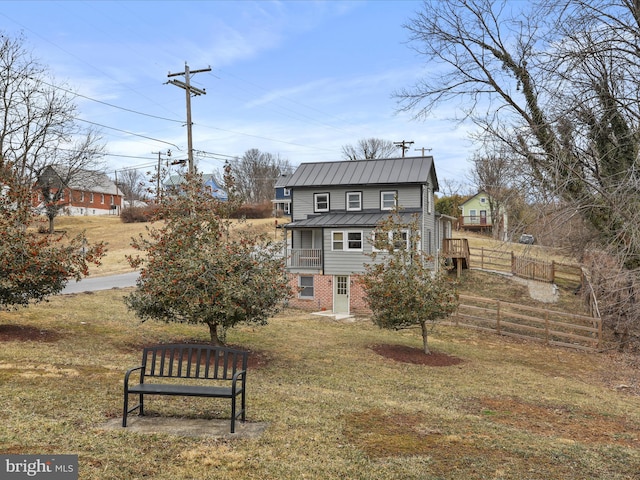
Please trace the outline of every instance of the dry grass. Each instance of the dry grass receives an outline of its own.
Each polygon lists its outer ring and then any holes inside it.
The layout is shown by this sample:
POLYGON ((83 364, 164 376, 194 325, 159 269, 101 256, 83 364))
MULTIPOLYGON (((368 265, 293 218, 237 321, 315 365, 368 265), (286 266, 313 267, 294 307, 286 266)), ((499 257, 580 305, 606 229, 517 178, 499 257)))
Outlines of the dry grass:
MULTIPOLYGON (((149 322, 142 324, 123 306, 124 291, 115 290, 53 298, 50 302, 14 312, 0 312, 0 403, 0 453, 78 453, 81 479, 341 479, 621 479, 636 478, 640 469, 640 407, 638 363, 629 357, 568 351, 440 325, 430 336, 431 348, 463 360, 455 366, 439 367, 398 363, 378 355, 371 346, 388 343, 420 347, 421 339, 418 330, 390 332, 377 329, 366 318, 347 323, 290 310, 263 327, 239 327, 229 332, 228 342, 250 349, 265 360, 248 375, 248 421, 268 423, 265 433, 258 439, 205 439, 104 429, 107 420, 121 415, 123 371, 139 362, 141 345, 174 341, 208 341, 208 331, 203 327, 149 322)), ((58 229, 86 229, 90 239, 108 240, 110 248, 105 268, 118 272, 131 235, 144 226, 99 218, 100 232, 90 225, 94 219, 61 217, 57 222, 58 229)), ((197 418, 228 417, 228 403, 209 399, 175 398, 149 401, 149 413, 197 418)), ((512 299, 527 297, 523 287, 475 271, 465 278, 465 288, 512 299)), ((272 222, 258 228, 272 229, 272 222)))
MULTIPOLYGON (((146 233, 146 227, 154 225, 150 223, 122 223, 119 216, 88 216, 84 217, 72 216, 61 216, 56 218, 55 226, 57 231, 65 231, 70 236, 84 231, 89 242, 104 241, 107 245, 107 251, 101 266, 91 268, 90 272, 92 276, 98 276, 123 273, 132 271, 126 259, 126 255, 138 253, 130 246, 132 237, 146 233)), ((234 227, 247 228, 258 233, 264 232, 276 238, 282 234, 279 230, 276 234, 274 219, 260 219, 243 222, 234 221, 234 227)))
MULTIPOLYGON (((343 323, 290 310, 263 327, 240 327, 229 332, 228 342, 248 348, 267 360, 249 373, 248 420, 268 423, 267 431, 258 439, 200 439, 169 435, 145 435, 103 428, 108 419, 121 415, 123 371, 139 362, 140 345, 179 340, 207 341, 206 327, 140 323, 123 307, 121 290, 95 293, 52 298, 51 302, 11 313, 0 313, 0 326, 34 327, 42 333, 38 342, 3 338, 0 355, 1 411, 0 448, 1 453, 79 453, 81 479, 361 479, 632 479, 640 469, 640 399, 621 385, 637 384, 637 371, 618 357, 578 353, 507 340, 451 327, 439 327, 431 337, 431 347, 464 360, 453 367, 430 367, 398 363, 377 355, 370 346, 388 343, 421 346, 419 331, 386 332, 375 328, 367 319, 343 323)), ((149 413, 200 418, 227 417, 227 403, 208 399, 175 398, 149 401, 149 413)))

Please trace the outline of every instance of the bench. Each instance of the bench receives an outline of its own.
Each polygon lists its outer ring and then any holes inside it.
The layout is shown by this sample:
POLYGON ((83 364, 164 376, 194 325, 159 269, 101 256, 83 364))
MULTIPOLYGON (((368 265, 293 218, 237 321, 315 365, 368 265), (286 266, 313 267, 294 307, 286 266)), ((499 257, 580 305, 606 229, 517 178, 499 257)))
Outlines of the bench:
POLYGON ((206 345, 173 344, 148 347, 143 350, 141 365, 130 369, 125 373, 124 384, 123 427, 127 427, 127 415, 137 409, 140 416, 144 415, 144 395, 190 396, 220 398, 227 398, 231 400, 231 433, 235 433, 235 422, 239 417, 243 423, 246 417, 246 408, 245 399, 248 352, 229 348, 206 345), (139 404, 129 408, 129 394, 139 395, 139 404), (133 373, 139 371, 139 382, 135 385, 135 380, 130 378, 133 373), (240 409, 235 405, 240 396, 240 409))

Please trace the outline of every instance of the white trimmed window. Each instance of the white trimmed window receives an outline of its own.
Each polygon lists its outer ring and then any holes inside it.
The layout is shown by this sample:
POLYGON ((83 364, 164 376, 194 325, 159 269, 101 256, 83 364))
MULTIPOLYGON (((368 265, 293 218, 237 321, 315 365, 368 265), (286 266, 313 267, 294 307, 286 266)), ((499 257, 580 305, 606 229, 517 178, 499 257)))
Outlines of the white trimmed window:
POLYGON ((358 211, 362 210, 362 192, 346 192, 346 211, 358 211))
POLYGON ((347 232, 347 246, 346 250, 354 250, 363 251, 363 234, 360 230, 360 232, 347 232))
POLYGON ((341 231, 332 231, 332 251, 363 251, 363 231, 349 231, 345 232, 341 231))
POLYGON ((314 298, 314 276, 299 276, 299 288, 300 286, 299 298, 305 298, 310 299, 314 298))
MULTIPOLYGON (((399 231, 393 232, 388 232, 388 241, 387 239, 389 245, 394 244, 394 250, 399 250, 404 244, 404 248, 408 250, 410 247, 409 242, 410 236, 408 230, 403 230, 399 231)), ((373 231, 371 236, 372 248, 373 251, 383 251, 375 247, 376 240, 376 236, 377 232, 373 231)))
POLYGON ((344 250, 344 232, 339 231, 336 231, 332 232, 332 250, 336 251, 337 250, 344 250))
POLYGON ((314 212, 329 212, 329 193, 315 193, 314 196, 314 212))
POLYGON ((288 197, 291 195, 291 190, 288 188, 284 187, 283 190, 283 196, 288 197))
POLYGON ((380 206, 381 210, 393 210, 396 206, 396 202, 397 192, 395 191, 382 191, 381 194, 380 206))

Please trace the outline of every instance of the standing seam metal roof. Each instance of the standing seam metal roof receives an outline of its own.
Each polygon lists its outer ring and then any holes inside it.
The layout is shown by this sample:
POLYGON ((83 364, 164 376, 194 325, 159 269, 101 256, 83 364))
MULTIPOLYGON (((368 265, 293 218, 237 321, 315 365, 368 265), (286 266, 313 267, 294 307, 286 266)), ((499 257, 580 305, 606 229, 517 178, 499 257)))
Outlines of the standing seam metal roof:
POLYGON ((294 173, 286 178, 284 187, 304 187, 343 185, 389 184, 418 183, 426 183, 433 168, 433 157, 411 157, 391 159, 382 159, 330 162, 304 163, 299 166, 294 173))

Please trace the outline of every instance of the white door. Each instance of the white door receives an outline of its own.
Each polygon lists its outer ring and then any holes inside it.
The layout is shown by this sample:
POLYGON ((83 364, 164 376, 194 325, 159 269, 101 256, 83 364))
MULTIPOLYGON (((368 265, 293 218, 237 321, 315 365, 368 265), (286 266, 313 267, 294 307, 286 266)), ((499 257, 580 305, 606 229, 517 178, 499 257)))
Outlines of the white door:
POLYGON ((349 276, 343 275, 336 275, 334 278, 334 313, 339 314, 349 314, 349 276))

